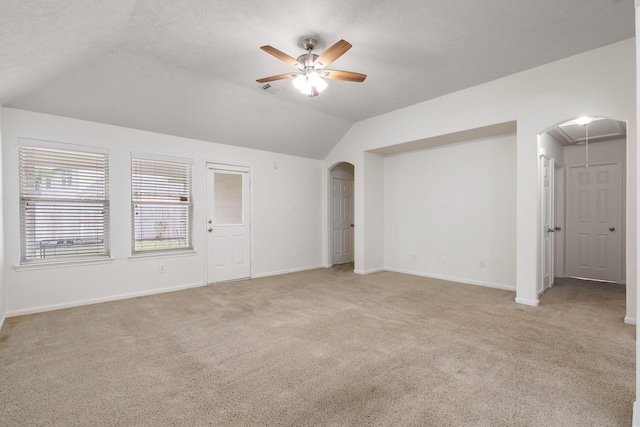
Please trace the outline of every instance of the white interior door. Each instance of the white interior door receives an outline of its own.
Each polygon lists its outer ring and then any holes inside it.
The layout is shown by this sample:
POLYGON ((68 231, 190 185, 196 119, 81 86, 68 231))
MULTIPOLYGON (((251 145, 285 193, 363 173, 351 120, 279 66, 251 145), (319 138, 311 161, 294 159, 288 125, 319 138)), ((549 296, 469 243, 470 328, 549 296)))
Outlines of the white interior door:
POLYGON ((208 283, 212 283, 249 278, 251 274, 250 201, 248 168, 235 167, 220 165, 207 165, 207 249, 208 283))
POLYGON ((592 164, 588 166, 575 166, 568 168, 567 189, 567 258, 567 273, 573 277, 616 282, 621 282, 622 260, 622 174, 620 162, 592 164))
POLYGON ((541 202, 542 216, 542 233, 543 237, 542 252, 542 281, 538 290, 540 293, 553 285, 554 277, 555 224, 554 220, 555 206, 554 207, 555 196, 554 192, 555 186, 554 180, 555 174, 555 160, 544 155, 541 158, 542 198, 541 202))
POLYGON ((333 196, 333 213, 332 217, 333 235, 333 264, 340 264, 353 262, 353 225, 353 189, 354 181, 340 178, 333 178, 332 186, 333 196))

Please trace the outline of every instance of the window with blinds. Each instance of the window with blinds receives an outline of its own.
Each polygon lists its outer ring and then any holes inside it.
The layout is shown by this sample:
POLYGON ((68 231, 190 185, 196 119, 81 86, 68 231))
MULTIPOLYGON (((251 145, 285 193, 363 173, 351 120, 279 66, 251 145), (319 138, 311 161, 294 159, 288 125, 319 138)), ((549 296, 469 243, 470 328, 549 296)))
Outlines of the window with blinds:
POLYGON ((109 257, 109 239, 108 154, 104 152, 88 152, 29 146, 21 146, 19 150, 21 263, 56 261, 80 258, 109 257))
POLYGON ((152 252, 192 250, 192 228, 193 214, 192 191, 192 161, 184 159, 166 159, 149 155, 133 154, 131 161, 132 207, 132 250, 133 254, 138 254, 152 252))

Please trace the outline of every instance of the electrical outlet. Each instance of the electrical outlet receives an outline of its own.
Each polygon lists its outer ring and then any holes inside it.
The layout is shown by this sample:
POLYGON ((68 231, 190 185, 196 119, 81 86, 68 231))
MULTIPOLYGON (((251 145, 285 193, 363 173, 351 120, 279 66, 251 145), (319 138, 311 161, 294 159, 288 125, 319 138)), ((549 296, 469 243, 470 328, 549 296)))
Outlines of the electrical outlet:
POLYGON ((159 267, 159 273, 165 273, 165 265, 163 264, 162 263, 159 267))
POLYGON ((296 257, 298 257, 298 251, 296 250, 293 251, 293 256, 296 257))
POLYGON ((449 259, 445 256, 443 256, 442 259, 442 264, 447 264, 448 260, 449 259))
POLYGON ((485 262, 484 260, 480 260, 480 268, 485 268, 486 266, 485 262))
POLYGON ((416 261, 417 257, 416 259, 416 254, 412 254, 412 258, 411 256, 412 261, 416 261))

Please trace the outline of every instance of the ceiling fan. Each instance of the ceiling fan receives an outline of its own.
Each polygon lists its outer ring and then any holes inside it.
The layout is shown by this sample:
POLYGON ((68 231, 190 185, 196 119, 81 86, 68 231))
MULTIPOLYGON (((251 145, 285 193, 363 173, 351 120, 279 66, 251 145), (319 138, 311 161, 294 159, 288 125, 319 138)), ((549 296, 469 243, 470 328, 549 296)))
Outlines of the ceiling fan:
POLYGON ((313 54, 312 51, 317 45, 317 41, 312 38, 305 38, 302 43, 302 47, 308 52, 301 55, 296 59, 268 45, 259 48, 264 51, 285 62, 298 68, 297 72, 282 74, 256 80, 260 83, 266 83, 287 78, 294 77, 294 86, 303 93, 311 97, 316 96, 328 86, 324 78, 355 82, 362 82, 367 78, 365 74, 357 73, 348 71, 332 70, 324 68, 333 62, 350 49, 353 46, 345 40, 341 40, 331 46, 319 55, 313 54))

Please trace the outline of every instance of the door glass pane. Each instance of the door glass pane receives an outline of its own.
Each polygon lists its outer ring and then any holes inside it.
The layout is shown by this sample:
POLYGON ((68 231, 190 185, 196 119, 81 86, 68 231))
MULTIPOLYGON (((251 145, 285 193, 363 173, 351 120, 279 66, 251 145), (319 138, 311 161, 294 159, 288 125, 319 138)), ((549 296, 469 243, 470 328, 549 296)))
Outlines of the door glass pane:
POLYGON ((219 172, 214 172, 214 225, 243 225, 243 186, 242 184, 243 178, 242 174, 219 172))

